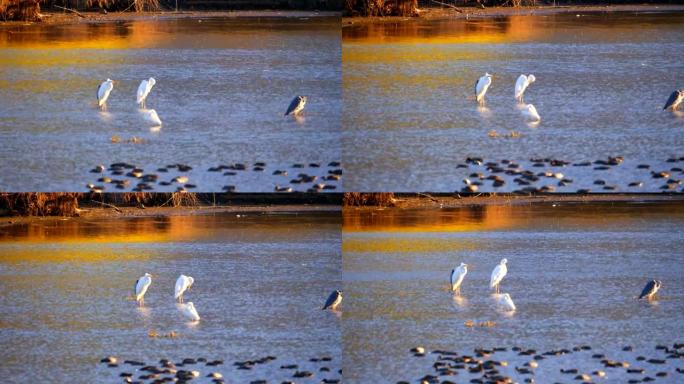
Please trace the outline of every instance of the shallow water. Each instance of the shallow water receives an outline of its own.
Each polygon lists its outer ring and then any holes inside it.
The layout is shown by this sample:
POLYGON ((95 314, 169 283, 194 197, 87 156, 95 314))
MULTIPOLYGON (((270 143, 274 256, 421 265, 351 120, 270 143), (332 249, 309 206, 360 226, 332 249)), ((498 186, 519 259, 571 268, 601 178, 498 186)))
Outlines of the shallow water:
MULTIPOLYGON (((658 344, 681 342, 684 323, 684 283, 682 279, 684 206, 678 203, 548 204, 522 206, 491 206, 435 210, 345 211, 343 219, 343 270, 346 296, 343 329, 345 383, 414 381, 433 372, 434 349, 453 350, 473 356, 473 348, 508 347, 508 353, 497 353, 492 357, 509 361, 509 367, 499 367, 501 372, 521 380, 526 376, 515 374, 514 368, 532 359, 511 353, 510 347, 534 348, 540 352, 589 344, 594 350, 539 361, 536 378, 543 381, 573 379, 574 375, 560 375, 560 369, 579 368, 581 373, 601 369, 608 372, 607 379, 622 381, 646 375, 627 374, 624 369, 606 369, 590 355, 603 352, 610 359, 629 361, 633 367, 642 367, 652 377, 661 370, 671 374, 661 382, 679 382, 683 376, 675 371, 676 367, 684 369, 681 359, 670 360, 661 366, 635 361, 637 355, 664 357, 653 348, 658 344), (490 272, 502 258, 508 258, 508 274, 501 284, 502 292, 508 292, 518 309, 508 314, 496 308, 488 289, 490 272), (462 299, 455 299, 448 288, 450 271, 462 262, 470 265, 462 286, 462 299), (663 281, 658 300, 651 303, 635 300, 646 283, 654 277, 663 281), (408 349, 423 345, 430 355, 423 358, 412 357, 408 349), (475 322, 494 321, 494 327, 466 327, 468 319, 475 322), (622 346, 634 346, 634 352, 622 352, 622 346)), ((460 383, 468 374, 461 373, 455 380, 460 383)))
POLYGON ((320 310, 329 293, 341 285, 339 213, 313 213, 260 215, 240 213, 199 216, 117 219, 46 220, 0 228, 0 306, 0 342, 4 347, 0 352, 0 374, 5 382, 120 382, 119 372, 135 372, 134 378, 142 374, 127 366, 108 368, 98 360, 109 355, 155 364, 163 357, 178 362, 187 357, 226 360, 219 367, 187 366, 178 369, 199 369, 202 377, 211 372, 221 372, 230 383, 261 379, 278 382, 291 378, 294 372, 280 369, 281 365, 296 364, 315 373, 315 377, 301 382, 319 382, 324 378, 338 378, 341 366, 340 319, 334 312, 320 310), (173 297, 174 282, 180 273, 195 277, 195 284, 185 296, 186 302, 192 301, 201 317, 199 324, 190 324, 178 313, 173 297), (131 297, 136 278, 146 272, 153 273, 153 282, 145 297, 145 310, 139 310, 131 297), (233 362, 269 356, 276 356, 276 360, 247 371, 234 368, 233 362), (178 338, 152 338, 147 335, 152 329, 160 333, 177 332, 178 338), (309 358, 331 356, 331 363, 311 363, 309 358), (331 368, 331 372, 317 372, 323 365, 331 368))
MULTIPOLYGON (((684 114, 665 112, 661 110, 671 92, 684 86, 681 75, 684 65, 684 12, 656 13, 611 12, 508 17, 462 20, 421 20, 343 26, 343 142, 345 166, 349 176, 345 181, 346 190, 381 191, 453 191, 462 187, 461 180, 468 172, 454 167, 469 155, 522 162, 532 157, 554 157, 573 162, 588 161, 621 155, 632 164, 647 163, 656 168, 665 167, 668 156, 679 155, 684 144, 684 114), (525 102, 534 104, 541 117, 539 125, 530 125, 523 120, 513 97, 515 81, 521 73, 534 74, 537 80, 525 92, 525 102), (495 74, 482 109, 471 98, 476 80, 486 72, 495 74), (490 138, 490 130, 501 134, 520 133, 518 138, 490 138)), ((616 178, 626 181, 632 178, 634 166, 619 169, 616 178)), ((644 190, 657 191, 660 185, 646 186, 644 190)))
MULTIPOLYGON (((140 21, 39 26, 41 25, 0 27, 0 157, 3 167, 0 177, 0 189, 7 191, 84 191, 86 183, 95 181, 88 171, 96 165, 123 162, 133 164, 150 172, 167 164, 184 163, 195 167, 190 179, 204 191, 220 191, 224 185, 234 185, 242 191, 273 191, 276 181, 269 176, 228 178, 205 171, 219 164, 265 162, 274 169, 297 163, 340 161, 341 76, 340 17, 247 17, 140 21), (147 108, 155 109, 163 122, 161 129, 155 129, 144 121, 135 103, 135 94, 140 81, 153 76, 157 82, 147 99, 147 108), (108 112, 103 113, 95 106, 97 86, 108 77, 117 81, 108 101, 108 112), (303 118, 297 119, 282 116, 295 95, 305 95, 309 97, 303 118), (140 144, 124 143, 134 137, 143 140, 140 144), (111 143, 112 136, 118 136, 122 143, 111 143)), ((170 190, 157 185, 159 191, 170 190)))

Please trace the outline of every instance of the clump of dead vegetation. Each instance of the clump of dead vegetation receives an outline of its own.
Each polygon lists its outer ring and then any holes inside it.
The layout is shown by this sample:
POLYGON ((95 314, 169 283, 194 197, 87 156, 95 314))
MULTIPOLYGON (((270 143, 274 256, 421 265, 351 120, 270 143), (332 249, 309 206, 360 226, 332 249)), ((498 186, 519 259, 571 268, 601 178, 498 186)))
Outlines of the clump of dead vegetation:
POLYGON ((389 207, 395 206, 396 200, 393 193, 370 193, 348 192, 343 195, 343 206, 354 206, 361 207, 366 206, 389 207))
POLYGON ((79 193, 2 193, 0 196, 0 210, 10 216, 73 216, 77 214, 79 193))

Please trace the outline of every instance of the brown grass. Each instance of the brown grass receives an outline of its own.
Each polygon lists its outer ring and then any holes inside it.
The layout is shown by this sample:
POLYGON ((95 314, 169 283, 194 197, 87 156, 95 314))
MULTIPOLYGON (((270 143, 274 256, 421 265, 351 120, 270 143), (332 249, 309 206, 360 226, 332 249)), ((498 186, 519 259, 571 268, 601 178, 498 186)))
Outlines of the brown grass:
POLYGON ((348 192, 343 195, 343 206, 355 206, 359 207, 366 206, 391 207, 395 206, 396 201, 393 193, 370 193, 348 192))
POLYGON ((0 196, 0 210, 5 211, 10 215, 33 216, 73 216, 77 214, 78 204, 79 193, 2 193, 0 196))
POLYGON ((0 18, 5 21, 40 21, 40 0, 0 0, 0 18))
POLYGON ((418 4, 417 0, 345 0, 345 13, 350 16, 404 16, 404 17, 417 15, 417 8, 418 4))

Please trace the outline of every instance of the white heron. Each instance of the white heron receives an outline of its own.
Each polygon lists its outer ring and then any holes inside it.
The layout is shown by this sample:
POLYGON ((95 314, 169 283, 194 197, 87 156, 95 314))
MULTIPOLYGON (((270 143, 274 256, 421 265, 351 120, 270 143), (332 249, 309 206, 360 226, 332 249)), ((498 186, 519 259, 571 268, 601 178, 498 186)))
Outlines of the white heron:
POLYGON ((499 285, 507 273, 507 259, 505 258, 500 261, 500 262, 494 269, 491 275, 490 284, 490 288, 495 288, 498 295, 499 291, 499 285))
POLYGON ((499 306, 503 309, 507 311, 515 311, 516 307, 509 294, 508 293, 504 293, 500 295, 498 295, 497 301, 499 306))
POLYGON ((156 80, 151 77, 146 80, 142 80, 138 88, 137 93, 137 104, 141 105, 142 108, 145 108, 145 102, 146 98, 149 94, 152 88, 156 84, 156 80))
POLYGON ((458 267, 452 270, 450 277, 450 281, 452 292, 456 292, 460 296, 460 290, 461 284, 464 278, 467 273, 467 264, 461 263, 458 267))
POLYGON ((523 97, 524 93, 528 86, 536 80, 535 76, 531 74, 527 75, 521 74, 518 78, 515 85, 515 99, 520 102, 523 102, 523 97))
POLYGON ((108 79, 99 85, 97 92, 98 105, 103 111, 107 109, 106 102, 110 94, 113 89, 114 85, 112 80, 108 78, 108 79))
POLYGON ((180 306, 180 310, 183 315, 190 320, 195 322, 200 320, 200 317, 194 306, 193 302, 188 302, 188 303, 180 306))
POLYGON ((486 93, 492 82, 492 75, 486 72, 485 75, 479 78, 475 85, 475 91, 476 101, 481 104, 485 103, 484 102, 484 97, 486 93))
POLYGON ((526 104, 523 109, 522 107, 521 113, 526 119, 532 122, 538 122, 542 119, 541 118, 533 104, 526 104))
POLYGON ((290 114, 294 115, 296 117, 304 108, 308 98, 305 96, 296 96, 292 101, 289 106, 286 112, 285 111, 285 116, 289 115, 290 114))
POLYGON ((144 296, 146 292, 151 284, 152 280, 152 274, 146 273, 136 281, 135 290, 135 298, 139 305, 144 305, 144 296))
POLYGON ((142 111, 143 117, 146 121, 157 126, 161 126, 162 122, 157 113, 154 109, 149 109, 151 110, 144 110, 142 111))
POLYGON ((663 109, 664 110, 671 109, 672 111, 676 111, 683 100, 684 102, 684 90, 676 90, 671 94, 666 103, 663 109))
POLYGON ((642 291, 641 296, 640 294, 639 299, 641 299, 645 298, 648 300, 652 300, 662 285, 662 282, 658 280, 650 280, 646 285, 642 291))
POLYGON ((336 290, 330 294, 324 305, 322 309, 324 310, 329 309, 335 310, 337 306, 341 303, 342 299, 342 291, 336 290))
POLYGON ((182 303, 183 301, 183 293, 187 290, 189 290, 194 283, 194 278, 181 274, 177 280, 175 285, 174 298, 178 301, 182 303))

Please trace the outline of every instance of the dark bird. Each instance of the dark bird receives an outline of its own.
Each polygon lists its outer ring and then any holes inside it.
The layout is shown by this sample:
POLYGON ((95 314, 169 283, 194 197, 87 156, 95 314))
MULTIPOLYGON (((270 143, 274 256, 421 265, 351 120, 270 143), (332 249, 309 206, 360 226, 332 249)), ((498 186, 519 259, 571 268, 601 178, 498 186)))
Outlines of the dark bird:
POLYGON ((298 96, 293 99, 286 112, 285 111, 285 116, 290 115, 288 114, 297 115, 304 109, 304 107, 307 101, 307 97, 305 96, 298 96))
POLYGON ((325 304, 322 309, 324 310, 329 309, 335 310, 337 306, 341 303, 342 299, 342 292, 338 290, 336 290, 330 294, 325 304))
POLYGON ((662 284, 661 281, 657 280, 650 280, 646 285, 642 291, 641 296, 640 294, 639 299, 641 299, 645 298, 648 300, 650 300, 654 298, 657 292, 660 288, 662 284))
POLYGON ((684 101, 684 90, 676 90, 671 94, 666 103, 663 109, 664 110, 670 109, 674 111, 678 109, 679 105, 684 101))

